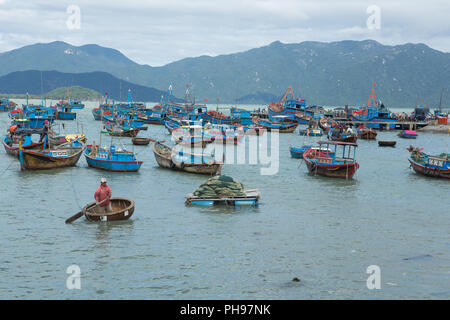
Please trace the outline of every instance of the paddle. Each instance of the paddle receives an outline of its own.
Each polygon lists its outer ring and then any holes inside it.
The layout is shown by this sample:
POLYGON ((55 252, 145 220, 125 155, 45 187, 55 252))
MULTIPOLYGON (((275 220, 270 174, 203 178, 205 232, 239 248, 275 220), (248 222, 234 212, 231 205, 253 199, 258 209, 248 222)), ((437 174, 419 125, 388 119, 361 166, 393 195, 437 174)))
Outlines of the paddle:
MULTIPOLYGON (((73 216, 69 218, 64 222, 67 224, 68 224, 76 220, 85 214, 81 211, 79 212, 73 216)), ((95 206, 99 205, 108 199, 110 198, 106 198, 100 202, 95 204, 91 209, 97 207, 95 206)))

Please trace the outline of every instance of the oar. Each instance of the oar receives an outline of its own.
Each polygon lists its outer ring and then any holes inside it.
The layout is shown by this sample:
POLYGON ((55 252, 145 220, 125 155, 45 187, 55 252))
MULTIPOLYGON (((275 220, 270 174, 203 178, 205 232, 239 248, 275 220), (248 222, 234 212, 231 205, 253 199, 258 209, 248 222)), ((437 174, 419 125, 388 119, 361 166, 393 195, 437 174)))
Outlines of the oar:
MULTIPOLYGON (((67 224, 68 224, 76 220, 85 214, 81 211, 79 212, 73 216, 69 218, 64 222, 67 224)), ((91 209, 96 207, 98 205, 102 203, 108 199, 110 198, 106 198, 100 202, 95 204, 91 209)))

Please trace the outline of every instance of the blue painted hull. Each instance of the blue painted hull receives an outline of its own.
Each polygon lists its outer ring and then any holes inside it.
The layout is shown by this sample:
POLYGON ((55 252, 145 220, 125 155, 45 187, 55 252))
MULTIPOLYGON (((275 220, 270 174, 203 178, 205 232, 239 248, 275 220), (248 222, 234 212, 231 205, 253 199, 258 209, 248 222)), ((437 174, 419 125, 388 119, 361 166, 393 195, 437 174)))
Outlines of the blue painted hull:
POLYGON ((108 171, 121 172, 138 172, 143 162, 135 160, 134 161, 124 160, 115 160, 111 159, 107 159, 107 154, 103 153, 99 153, 98 155, 94 156, 90 155, 91 148, 87 148, 85 151, 85 157, 87 162, 89 166, 95 168, 108 171), (101 156, 104 155, 104 157, 101 156))
POLYGON ((301 159, 303 158, 303 153, 307 150, 313 146, 310 145, 304 145, 306 146, 298 147, 290 147, 290 153, 292 158, 296 158, 301 159))

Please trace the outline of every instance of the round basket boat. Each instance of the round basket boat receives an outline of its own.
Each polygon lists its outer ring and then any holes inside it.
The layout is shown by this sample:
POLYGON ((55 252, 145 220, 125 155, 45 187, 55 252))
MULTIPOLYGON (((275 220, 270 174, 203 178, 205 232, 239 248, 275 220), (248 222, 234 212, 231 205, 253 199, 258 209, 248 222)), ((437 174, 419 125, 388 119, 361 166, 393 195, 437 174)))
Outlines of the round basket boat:
POLYGON ((135 204, 133 200, 126 198, 111 198, 110 201, 112 209, 112 212, 104 213, 99 213, 95 210, 97 209, 96 202, 93 202, 85 206, 82 210, 87 220, 92 221, 115 221, 126 220, 130 218, 134 212, 135 204))
POLYGON ((135 145, 147 145, 149 144, 151 140, 150 138, 139 137, 135 137, 133 138, 132 139, 132 143, 135 145))
POLYGON ((381 146, 394 146, 396 145, 396 141, 383 140, 379 140, 381 141, 378 141, 378 145, 381 146))

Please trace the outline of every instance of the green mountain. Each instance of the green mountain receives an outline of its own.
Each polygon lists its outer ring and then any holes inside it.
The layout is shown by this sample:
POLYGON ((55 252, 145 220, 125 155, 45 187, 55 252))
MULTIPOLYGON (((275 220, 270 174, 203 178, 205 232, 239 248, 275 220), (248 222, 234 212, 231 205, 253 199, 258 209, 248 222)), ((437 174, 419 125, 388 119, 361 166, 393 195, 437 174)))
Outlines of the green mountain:
MULTIPOLYGON (((29 94, 29 99, 39 99, 43 96, 49 99, 55 100, 59 99, 63 99, 67 98, 68 91, 70 95, 70 98, 75 100, 90 101, 101 101, 103 98, 102 94, 94 90, 86 88, 79 86, 72 86, 70 87, 63 87, 55 89, 42 95, 33 94, 29 94)), ((4 98, 9 97, 12 99, 17 98, 26 98, 26 94, 0 94, 0 98, 4 98)))
MULTIPOLYGON (((132 97, 134 101, 145 101, 160 102, 161 96, 166 93, 156 89, 135 84, 115 77, 110 74, 103 72, 73 73, 65 73, 54 71, 45 71, 29 70, 23 71, 13 72, 0 77, 0 92, 12 94, 23 94, 44 95, 44 93, 50 92, 63 86, 77 86, 90 89, 102 94, 108 93, 109 98, 119 101, 127 101, 128 90, 131 90, 132 97)), ((59 98, 67 96, 64 89, 60 96, 61 91, 56 92, 59 98)), ((82 91, 81 94, 87 93, 87 91, 82 91)))
MULTIPOLYGON (((94 45, 76 47, 62 42, 54 42, 47 44, 36 44, 0 54, 0 74, 21 70, 54 70, 73 73, 95 71, 103 71, 130 82, 165 91, 171 83, 176 96, 183 96, 187 83, 198 102, 207 97, 211 102, 219 98, 221 102, 236 103, 268 103, 281 96, 290 84, 293 88, 295 95, 305 98, 308 104, 327 105, 363 104, 369 95, 372 83, 376 83, 376 97, 381 99, 388 107, 409 107, 421 102, 436 106, 439 102, 441 88, 449 88, 450 54, 435 50, 423 44, 407 44, 392 46, 386 46, 372 40, 364 41, 344 41, 325 43, 311 41, 291 44, 284 44, 278 41, 266 46, 243 52, 213 57, 205 56, 183 59, 158 68, 137 64, 127 58, 118 51, 94 45)), ((449 104, 444 92, 443 105, 449 104)))
POLYGON ((46 97, 50 99, 62 99, 66 98, 68 93, 71 99, 78 100, 86 101, 88 100, 92 101, 93 100, 102 100, 103 96, 100 92, 87 88, 79 86, 72 86, 70 87, 63 87, 57 88, 45 94, 46 97))

